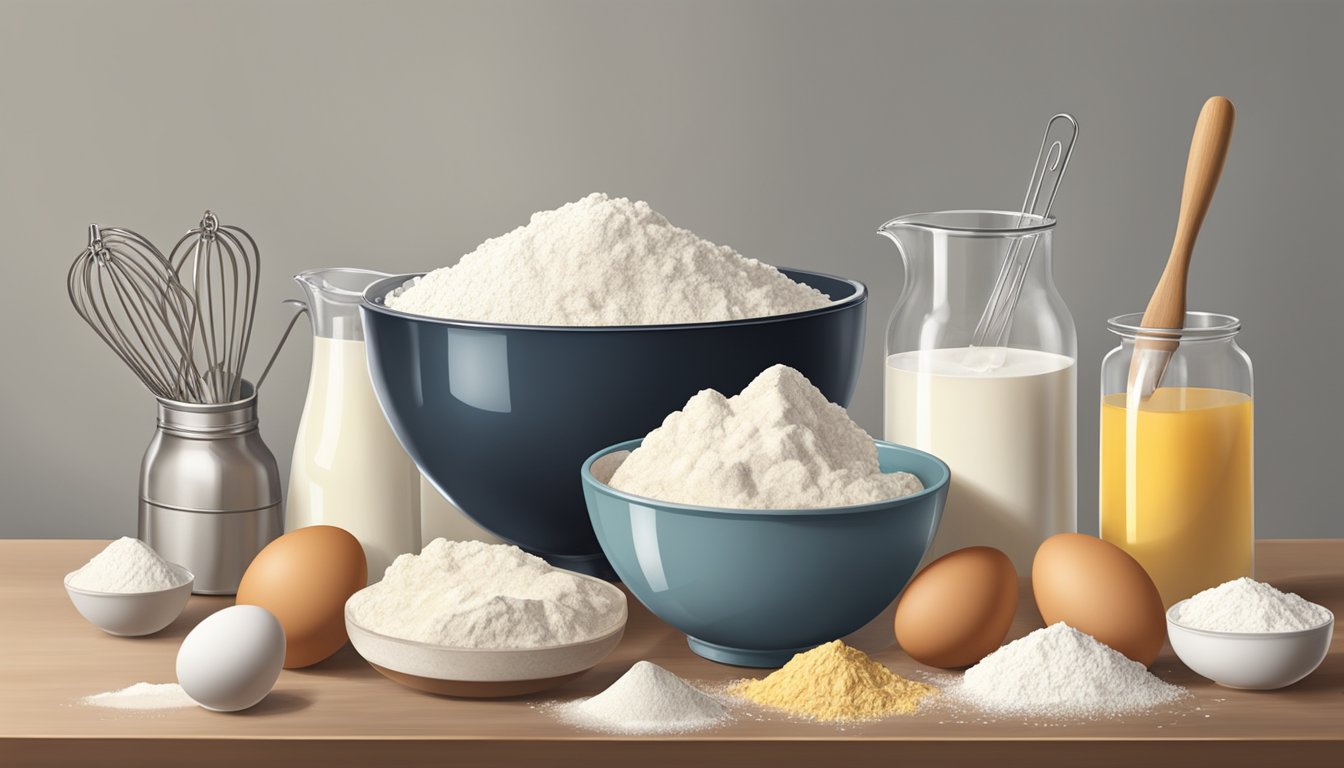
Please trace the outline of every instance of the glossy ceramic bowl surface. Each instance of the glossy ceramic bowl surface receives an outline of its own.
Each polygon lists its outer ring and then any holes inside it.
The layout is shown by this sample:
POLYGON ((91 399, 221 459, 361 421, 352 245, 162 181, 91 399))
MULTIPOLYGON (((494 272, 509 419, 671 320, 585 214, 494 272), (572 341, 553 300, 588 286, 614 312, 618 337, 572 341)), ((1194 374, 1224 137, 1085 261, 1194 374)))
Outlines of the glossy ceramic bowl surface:
POLYGON ((628 613, 623 593, 616 587, 593 577, 585 577, 601 584, 602 588, 621 594, 621 613, 609 628, 592 638, 573 643, 536 648, 514 649, 464 648, 435 645, 391 636, 368 629, 355 622, 346 609, 345 622, 352 645, 377 671, 400 684, 426 692, 457 697, 490 698, 527 695, 556 687, 590 669, 604 659, 619 643, 627 623, 628 613))
POLYGON ((699 655, 718 662, 751 667, 779 667, 794 654, 857 630, 884 610, 911 579, 935 534, 951 478, 947 465, 929 453, 875 440, 882 471, 909 471, 926 486, 921 493, 871 504, 823 509, 771 510, 736 510, 674 504, 627 494, 605 485, 624 451, 634 450, 642 441, 633 440, 603 449, 584 463, 581 473, 589 513, 602 548, 627 588, 654 614, 688 635, 691 648, 699 655))
POLYGON ((70 581, 75 572, 66 575, 64 582, 67 593, 76 609, 85 619, 109 634, 121 636, 141 636, 155 633, 167 627, 181 614, 191 595, 195 575, 181 566, 169 563, 180 583, 172 588, 150 592, 126 593, 99 592, 72 587, 70 581))
POLYGON ((1271 633, 1244 633, 1218 632, 1193 628, 1182 625, 1173 618, 1186 601, 1180 601, 1167 611, 1168 637, 1177 656, 1194 672, 1226 687, 1256 690, 1278 689, 1294 684, 1311 674, 1325 659, 1332 639, 1334 618, 1319 626, 1299 631, 1271 633))
POLYGON ((586 457, 606 445, 650 431, 705 387, 734 395, 767 367, 780 362, 800 370, 833 402, 848 404, 861 364, 867 292, 861 283, 802 271, 784 270, 791 278, 813 286, 834 299, 827 307, 795 314, 727 322, 679 325, 599 327, 541 327, 445 320, 399 312, 386 307, 386 296, 418 275, 398 275, 373 283, 365 292, 361 309, 371 376, 381 406, 400 441, 426 477, 471 519, 492 533, 559 566, 592 574, 611 575, 589 521, 576 473, 586 457))

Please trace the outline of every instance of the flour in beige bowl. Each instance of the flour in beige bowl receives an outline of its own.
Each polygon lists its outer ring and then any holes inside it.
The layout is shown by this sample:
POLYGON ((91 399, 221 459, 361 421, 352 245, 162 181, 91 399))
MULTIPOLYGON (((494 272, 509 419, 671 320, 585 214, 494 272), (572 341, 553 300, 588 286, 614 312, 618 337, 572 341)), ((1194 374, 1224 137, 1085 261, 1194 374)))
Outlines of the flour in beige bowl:
POLYGON ((442 646, 465 648, 536 648, 580 642, 613 631, 626 612, 624 594, 612 587, 556 567, 511 545, 437 539, 425 546, 419 555, 403 554, 390 565, 381 581, 354 594, 347 603, 347 612, 356 625, 388 636, 442 646))

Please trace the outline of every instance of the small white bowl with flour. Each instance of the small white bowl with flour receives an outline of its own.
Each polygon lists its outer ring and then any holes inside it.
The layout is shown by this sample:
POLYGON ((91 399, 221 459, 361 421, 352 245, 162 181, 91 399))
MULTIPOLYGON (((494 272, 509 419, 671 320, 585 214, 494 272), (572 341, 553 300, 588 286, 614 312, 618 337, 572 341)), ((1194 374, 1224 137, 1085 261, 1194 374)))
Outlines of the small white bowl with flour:
POLYGON ((345 622, 352 645, 377 671, 394 681, 417 690, 456 697, 483 698, 522 696, 554 688, 596 666, 619 644, 629 615, 625 595, 618 587, 597 578, 558 569, 512 546, 436 539, 418 555, 401 555, 388 570, 383 580, 353 595, 345 606, 345 622))
POLYGON ((81 568, 66 575, 63 583, 72 603, 81 616, 107 633, 119 636, 141 636, 155 633, 167 627, 181 614, 191 595, 195 576, 184 567, 164 560, 138 539, 124 537, 111 544, 81 568))
POLYGON ((1231 581, 1174 604, 1167 612, 1168 637, 1176 654, 1192 671, 1225 687, 1254 690, 1280 689, 1298 682, 1316 670, 1327 655, 1333 634, 1334 616, 1327 608, 1246 578, 1231 581))

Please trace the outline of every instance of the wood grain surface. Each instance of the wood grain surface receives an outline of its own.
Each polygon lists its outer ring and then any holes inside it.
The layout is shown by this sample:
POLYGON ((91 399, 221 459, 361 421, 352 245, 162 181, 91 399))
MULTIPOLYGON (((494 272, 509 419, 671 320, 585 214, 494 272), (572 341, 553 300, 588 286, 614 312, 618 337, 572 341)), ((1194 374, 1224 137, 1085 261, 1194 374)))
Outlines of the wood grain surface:
MULTIPOLYGON (((1193 675, 1166 649, 1153 668, 1162 678, 1193 690, 1191 701, 1169 710, 1121 719, 1055 724, 981 718, 937 710, 848 727, 797 721, 757 710, 743 710, 732 724, 717 730, 677 737, 635 738, 583 732, 555 720, 546 705, 600 692, 638 659, 649 659, 691 680, 711 685, 762 672, 717 665, 692 655, 682 636, 632 601, 629 626, 621 646, 597 668, 551 692, 526 699, 486 701, 441 698, 402 688, 373 671, 349 646, 318 666, 283 672, 273 693, 253 710, 227 715, 198 709, 130 712, 83 706, 79 698, 141 682, 173 682, 176 647, 195 622, 230 603, 228 598, 193 597, 183 616, 160 634, 138 639, 110 637, 82 620, 66 598, 61 579, 105 545, 94 541, 0 541, 0 764, 31 766, 176 764, 187 767, 320 764, 325 766, 490 765, 847 765, 1133 765, 1232 766, 1284 761, 1293 765, 1344 765, 1344 641, 1336 634, 1329 657, 1311 678, 1278 693, 1225 690, 1193 675)), ((1344 540, 1261 542, 1257 548, 1257 576, 1344 614, 1344 540)), ((901 674, 918 678, 924 670, 892 646, 874 654, 901 674)), ((1034 609, 1024 599, 1010 636, 1017 637, 1040 625, 1034 609)))

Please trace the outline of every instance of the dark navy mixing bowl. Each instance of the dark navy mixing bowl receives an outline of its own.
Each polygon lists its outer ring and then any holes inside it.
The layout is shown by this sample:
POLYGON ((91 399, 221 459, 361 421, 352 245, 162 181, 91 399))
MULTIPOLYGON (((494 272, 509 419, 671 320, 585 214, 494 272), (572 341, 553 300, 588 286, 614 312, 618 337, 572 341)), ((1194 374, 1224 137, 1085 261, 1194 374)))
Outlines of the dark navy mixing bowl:
POLYGON ((604 484, 615 467, 594 467, 605 455, 637 448, 642 440, 631 440, 598 452, 582 465, 581 476, 591 521, 606 555, 628 589, 655 615, 688 635, 689 647, 700 656, 722 663, 752 667, 780 667, 796 653, 849 634, 878 616, 905 587, 931 543, 946 499, 950 475, 947 465, 932 455, 907 447, 875 440, 883 472, 908 471, 920 479, 926 489, 910 496, 848 507, 787 510, 737 510, 678 504, 628 494, 604 484))
POLYGON ((653 326, 577 327, 526 326, 436 319, 392 310, 385 305, 385 296, 418 275, 398 275, 369 285, 361 308, 371 377, 380 403, 397 437, 426 477, 470 518, 489 531, 557 565, 592 574, 612 575, 592 529, 576 473, 587 457, 604 446, 650 431, 703 388, 734 395, 767 367, 780 362, 798 369, 834 403, 849 404, 861 363, 867 294, 862 283, 805 271, 783 270, 788 276, 830 295, 834 302, 819 309, 787 315, 716 323, 653 326))

